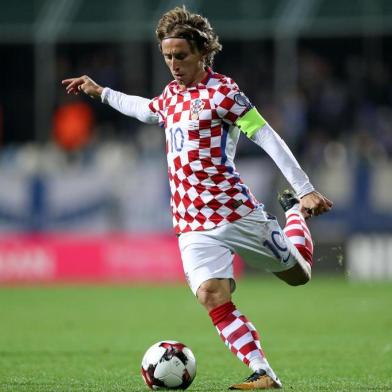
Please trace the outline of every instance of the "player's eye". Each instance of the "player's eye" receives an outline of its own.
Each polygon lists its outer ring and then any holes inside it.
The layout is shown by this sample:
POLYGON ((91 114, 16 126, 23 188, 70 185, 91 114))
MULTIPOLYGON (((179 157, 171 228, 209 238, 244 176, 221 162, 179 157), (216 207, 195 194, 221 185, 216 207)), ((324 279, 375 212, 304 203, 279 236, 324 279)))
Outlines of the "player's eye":
POLYGON ((175 54, 175 58, 178 60, 183 60, 185 59, 187 55, 183 53, 178 53, 180 54, 175 54))

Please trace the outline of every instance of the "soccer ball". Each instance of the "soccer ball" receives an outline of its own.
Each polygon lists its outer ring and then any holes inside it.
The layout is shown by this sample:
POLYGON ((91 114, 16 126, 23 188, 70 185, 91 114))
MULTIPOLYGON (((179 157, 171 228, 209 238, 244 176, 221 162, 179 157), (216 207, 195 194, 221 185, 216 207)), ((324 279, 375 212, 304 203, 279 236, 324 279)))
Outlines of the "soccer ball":
POLYGON ((145 382, 150 389, 185 389, 189 387, 194 379, 196 374, 196 360, 191 350, 180 342, 166 340, 168 341, 161 341, 151 346, 146 352, 142 360, 141 369, 142 376, 145 382))

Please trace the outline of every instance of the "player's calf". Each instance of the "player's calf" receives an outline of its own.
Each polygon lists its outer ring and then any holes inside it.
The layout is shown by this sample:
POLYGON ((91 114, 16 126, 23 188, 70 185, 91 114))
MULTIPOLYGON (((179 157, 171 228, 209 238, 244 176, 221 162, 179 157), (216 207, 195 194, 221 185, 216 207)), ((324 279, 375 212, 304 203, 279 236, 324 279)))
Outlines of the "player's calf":
POLYGON ((313 244, 310 232, 306 224, 305 220, 300 211, 300 203, 294 192, 287 190, 278 195, 278 200, 285 213, 286 219, 286 224, 284 230, 285 235, 293 246, 290 252, 292 257, 294 257, 296 261, 295 265, 291 268, 285 271, 279 272, 275 272, 275 275, 290 285, 295 286, 306 284, 311 279, 311 268, 313 261, 313 244))
POLYGON ((286 224, 284 230, 284 232, 292 244, 296 247, 299 252, 308 263, 312 266, 313 260, 313 244, 310 232, 303 216, 300 211, 300 204, 299 200, 292 191, 286 190, 278 196, 278 200, 284 210, 286 218, 286 224))
POLYGON ((216 308, 209 312, 212 321, 225 345, 246 365, 253 371, 252 375, 241 383, 232 385, 229 389, 245 390, 250 389, 267 389, 281 387, 281 383, 269 364, 261 347, 259 334, 251 322, 236 308, 234 304, 230 301, 216 308))

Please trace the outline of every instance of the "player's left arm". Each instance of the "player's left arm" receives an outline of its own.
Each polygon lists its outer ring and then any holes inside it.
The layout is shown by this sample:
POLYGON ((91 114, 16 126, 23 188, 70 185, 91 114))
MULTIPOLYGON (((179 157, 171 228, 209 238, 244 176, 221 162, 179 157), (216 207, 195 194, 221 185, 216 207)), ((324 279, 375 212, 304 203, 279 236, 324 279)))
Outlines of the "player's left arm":
POLYGON ((308 177, 301 167, 288 146, 260 114, 255 107, 250 107, 243 115, 237 118, 235 124, 244 134, 267 152, 277 165, 300 199, 301 210, 306 218, 315 215, 319 215, 332 209, 332 202, 327 198, 315 190, 308 177))
POLYGON ((330 210, 332 206, 332 202, 315 190, 308 177, 303 170, 287 145, 277 133, 272 128, 251 103, 247 97, 242 93, 234 82, 229 80, 222 84, 214 96, 214 102, 217 113, 220 118, 227 123, 235 125, 249 138, 265 150, 274 161, 288 181, 300 199, 301 209, 304 216, 308 217, 321 214, 330 210))

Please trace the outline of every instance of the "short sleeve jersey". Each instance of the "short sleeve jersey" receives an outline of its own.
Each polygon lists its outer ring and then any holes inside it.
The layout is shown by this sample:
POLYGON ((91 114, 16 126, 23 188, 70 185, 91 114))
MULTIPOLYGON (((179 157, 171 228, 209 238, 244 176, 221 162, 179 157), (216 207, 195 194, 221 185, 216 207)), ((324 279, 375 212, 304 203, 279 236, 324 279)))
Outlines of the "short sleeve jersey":
POLYGON ((180 233, 191 231, 208 230, 234 221, 248 214, 259 204, 241 179, 234 165, 234 156, 240 132, 237 122, 253 107, 232 79, 216 73, 209 69, 207 77, 196 86, 182 90, 175 80, 166 86, 161 95, 153 99, 149 106, 151 111, 158 114, 160 123, 165 129, 168 171, 171 193, 171 203, 175 232, 180 233))

